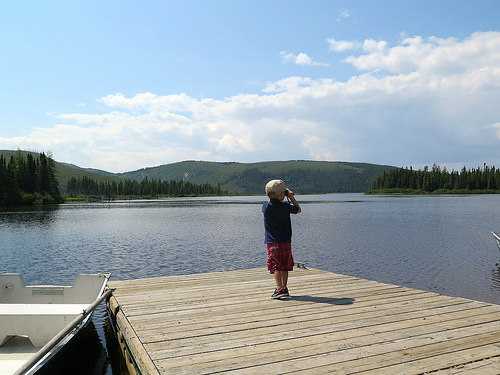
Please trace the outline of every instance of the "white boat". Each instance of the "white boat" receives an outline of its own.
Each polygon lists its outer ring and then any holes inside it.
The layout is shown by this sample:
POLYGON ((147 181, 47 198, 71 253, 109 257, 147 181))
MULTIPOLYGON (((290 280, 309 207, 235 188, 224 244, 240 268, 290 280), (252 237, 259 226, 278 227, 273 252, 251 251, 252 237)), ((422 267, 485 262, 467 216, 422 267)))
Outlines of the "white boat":
POLYGON ((88 323, 95 307, 110 294, 111 290, 105 290, 110 274, 86 274, 78 275, 72 286, 39 285, 33 286, 26 286, 20 274, 0 273, 0 375, 32 374, 42 367, 88 323))
POLYGON ((492 232, 491 232, 494 238, 496 239, 497 243, 497 244, 500 250, 500 235, 496 234, 498 233, 492 232))

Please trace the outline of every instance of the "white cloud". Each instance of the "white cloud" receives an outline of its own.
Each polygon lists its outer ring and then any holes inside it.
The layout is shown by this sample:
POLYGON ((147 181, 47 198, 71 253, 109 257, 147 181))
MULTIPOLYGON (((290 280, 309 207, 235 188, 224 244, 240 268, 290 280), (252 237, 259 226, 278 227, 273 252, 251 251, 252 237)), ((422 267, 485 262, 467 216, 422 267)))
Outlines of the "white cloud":
POLYGON ((309 87, 318 81, 316 81, 310 78, 306 77, 297 76, 293 76, 275 82, 271 82, 266 85, 263 90, 264 93, 272 93, 285 92, 295 90, 302 88, 309 87))
POLYGON ((330 64, 315 61, 309 56, 306 53, 300 52, 296 54, 291 52, 281 51, 280 54, 282 58, 282 61, 286 63, 290 63, 303 66, 311 66, 326 67, 330 64))
POLYGON ((498 139, 500 140, 500 122, 495 124, 494 123, 493 128, 496 129, 496 134, 498 139))
POLYGON ((295 76, 268 83, 261 93, 236 95, 224 98, 196 98, 186 94, 161 95, 145 92, 130 96, 118 93, 105 96, 98 101, 108 108, 101 113, 66 113, 56 116, 56 124, 50 127, 33 129, 29 134, 12 137, 0 137, 0 148, 23 148, 53 151, 57 160, 114 171, 122 171, 187 159, 252 161, 261 160, 308 159, 358 161, 400 165, 419 165, 441 162, 450 165, 480 165, 483 161, 500 163, 500 32, 474 33, 463 40, 451 38, 406 38, 393 47, 384 41, 366 40, 357 54, 350 57, 349 62, 362 72, 344 81, 295 76))
POLYGON ((217 150, 230 151, 228 152, 254 151, 255 147, 250 139, 246 137, 242 137, 236 134, 224 134, 221 139, 216 139, 216 146, 217 150))
POLYGON ((352 50, 359 48, 359 43, 355 41, 335 40, 337 39, 332 38, 328 38, 327 41, 330 51, 337 52, 342 52, 352 50))
POLYGON ((398 45, 388 48, 386 41, 364 40, 363 49, 366 53, 358 56, 352 56, 345 60, 358 69, 367 71, 376 69, 380 69, 394 74, 416 72, 443 74, 458 73, 474 70, 480 67, 491 67, 500 64, 500 32, 477 32, 462 40, 458 40, 454 38, 442 38, 432 37, 425 39, 419 36, 409 37, 405 39, 398 45))
POLYGON ((377 52, 381 53, 382 52, 386 49, 387 43, 386 41, 379 41, 371 39, 366 39, 363 43, 362 47, 364 51, 369 52, 377 52))
POLYGON ((336 19, 337 22, 341 22, 346 19, 350 18, 351 15, 349 10, 347 9, 343 9, 339 11, 337 16, 336 19))

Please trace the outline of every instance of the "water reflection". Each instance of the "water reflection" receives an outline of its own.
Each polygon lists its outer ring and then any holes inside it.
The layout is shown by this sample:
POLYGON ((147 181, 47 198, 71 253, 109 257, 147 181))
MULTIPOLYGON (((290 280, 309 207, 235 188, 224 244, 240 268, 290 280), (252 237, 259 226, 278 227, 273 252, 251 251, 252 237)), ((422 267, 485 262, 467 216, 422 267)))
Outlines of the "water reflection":
POLYGON ((31 208, 33 207, 25 208, 19 208, 3 210, 0 210, 0 225, 5 224, 11 224, 32 225, 38 227, 42 226, 47 226, 55 222, 57 213, 59 206, 47 206, 49 207, 31 208))
POLYGON ((491 279, 493 288, 498 289, 500 290, 500 263, 496 263, 495 268, 492 272, 491 279))
POLYGON ((98 336, 96 328, 92 320, 87 326, 82 329, 75 338, 59 352, 50 362, 37 372, 37 375, 44 375, 67 374, 77 375, 100 374, 105 375, 109 362, 106 351, 101 341, 98 336))
MULTIPOLYGON (((77 209, 132 208, 189 207, 200 207, 218 205, 261 205, 267 198, 264 196, 250 196, 246 197, 216 197, 194 198, 186 197, 178 198, 143 200, 117 200, 109 202, 70 203, 59 206, 65 209, 77 209)), ((354 198, 350 195, 346 194, 345 195, 339 194, 333 200, 327 196, 310 195, 301 197, 301 204, 319 204, 348 203, 381 202, 384 200, 373 199, 369 200, 354 198)))
POLYGON ((103 331, 105 339, 107 352, 110 359, 111 373, 115 375, 129 375, 125 362, 125 360, 121 352, 115 331, 113 327, 113 323, 110 321, 111 317, 107 316, 103 323, 103 331))

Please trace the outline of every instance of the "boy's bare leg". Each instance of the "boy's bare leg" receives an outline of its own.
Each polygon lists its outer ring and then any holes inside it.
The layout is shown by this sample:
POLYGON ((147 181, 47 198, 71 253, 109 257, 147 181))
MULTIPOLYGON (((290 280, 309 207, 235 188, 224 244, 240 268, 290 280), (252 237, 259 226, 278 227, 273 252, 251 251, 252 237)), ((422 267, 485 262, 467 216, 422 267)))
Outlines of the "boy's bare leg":
POLYGON ((275 271, 274 273, 274 277, 278 291, 279 290, 283 288, 282 277, 283 279, 282 273, 283 275, 283 271, 275 271))
POLYGON ((281 280, 282 288, 286 288, 287 287, 288 275, 288 271, 281 271, 281 280))

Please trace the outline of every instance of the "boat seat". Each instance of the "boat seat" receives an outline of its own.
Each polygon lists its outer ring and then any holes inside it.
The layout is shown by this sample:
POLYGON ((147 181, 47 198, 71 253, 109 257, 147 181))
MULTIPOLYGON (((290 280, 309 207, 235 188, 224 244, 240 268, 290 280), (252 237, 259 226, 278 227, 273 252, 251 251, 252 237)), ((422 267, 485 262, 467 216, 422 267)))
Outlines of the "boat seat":
POLYGON ((88 304, 0 304, 0 318, 6 315, 76 315, 82 313, 84 309, 90 305, 88 304))
POLYGON ((27 336, 35 347, 39 347, 43 346, 85 309, 90 304, 0 304, 0 347, 9 336, 27 336))

